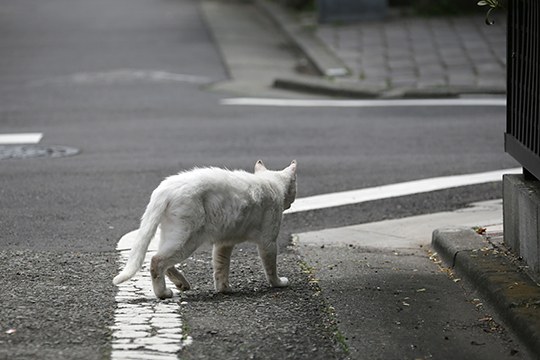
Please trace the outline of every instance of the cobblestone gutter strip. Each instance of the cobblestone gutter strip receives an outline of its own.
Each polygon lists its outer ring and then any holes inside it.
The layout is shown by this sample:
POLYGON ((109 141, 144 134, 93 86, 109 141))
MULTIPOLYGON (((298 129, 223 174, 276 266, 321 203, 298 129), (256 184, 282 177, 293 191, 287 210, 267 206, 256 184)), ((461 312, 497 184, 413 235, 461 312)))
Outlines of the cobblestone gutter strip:
MULTIPOLYGON (((115 312, 115 321, 112 327, 113 334, 111 359, 127 359, 156 360, 177 359, 177 354, 186 346, 192 342, 191 338, 182 333, 182 320, 177 298, 162 300, 156 299, 152 289, 149 267, 149 262, 155 251, 148 251, 142 270, 130 280, 120 285, 116 298, 117 308, 115 312)), ((124 266, 128 258, 129 250, 124 250, 119 253, 120 269, 124 266)))

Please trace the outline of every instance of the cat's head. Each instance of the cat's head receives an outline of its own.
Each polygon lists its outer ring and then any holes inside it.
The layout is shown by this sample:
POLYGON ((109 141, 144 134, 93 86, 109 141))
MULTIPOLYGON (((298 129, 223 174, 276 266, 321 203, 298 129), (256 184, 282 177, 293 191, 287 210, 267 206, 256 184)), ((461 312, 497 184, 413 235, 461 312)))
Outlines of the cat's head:
MULTIPOLYGON (((289 166, 284 169, 280 171, 272 171, 273 173, 277 173, 284 183, 285 187, 284 200, 284 209, 289 209, 294 201, 296 197, 297 190, 296 179, 296 175, 297 163, 294 159, 289 166)), ((258 160, 255 165, 254 170, 256 174, 258 173, 271 171, 266 168, 262 160, 258 160)))

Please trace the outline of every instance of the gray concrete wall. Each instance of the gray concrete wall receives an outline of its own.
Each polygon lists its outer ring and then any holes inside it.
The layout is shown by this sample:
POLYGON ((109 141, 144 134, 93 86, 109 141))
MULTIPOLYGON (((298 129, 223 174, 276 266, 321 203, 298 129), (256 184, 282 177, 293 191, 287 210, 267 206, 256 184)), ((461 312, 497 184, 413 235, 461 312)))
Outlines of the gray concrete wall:
POLYGON ((506 245, 525 260, 532 271, 540 273, 540 181, 535 181, 525 180, 522 175, 505 175, 503 178, 503 206, 504 228, 504 240, 506 245))

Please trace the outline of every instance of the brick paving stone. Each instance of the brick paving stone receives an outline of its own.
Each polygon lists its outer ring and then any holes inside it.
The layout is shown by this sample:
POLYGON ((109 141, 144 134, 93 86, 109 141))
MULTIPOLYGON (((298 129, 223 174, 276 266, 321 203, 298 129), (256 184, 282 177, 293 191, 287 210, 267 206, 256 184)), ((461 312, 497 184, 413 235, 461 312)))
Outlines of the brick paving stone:
POLYGON ((412 59, 408 58, 400 58, 402 59, 394 60, 392 59, 388 61, 388 65, 392 73, 394 74, 398 72, 415 73, 416 71, 416 65, 412 59))
POLYGON ((504 88, 506 85, 506 78, 504 77, 500 77, 492 76, 490 77, 480 77, 477 82, 478 86, 486 88, 491 88, 489 87, 498 88, 504 88))
POLYGON ((463 69, 461 68, 473 70, 474 68, 473 64, 472 64, 471 60, 464 56, 458 57, 448 57, 442 56, 441 62, 445 67, 447 70, 458 69, 463 69))
POLYGON ((112 345, 112 349, 118 351, 135 350, 141 347, 142 346, 138 344, 128 343, 115 343, 113 344, 112 345))
POLYGON ((469 57, 471 58, 472 62, 478 64, 487 62, 491 62, 494 58, 494 54, 487 50, 480 50, 473 52, 469 52, 469 57))
POLYGON ((427 51, 420 54, 416 54, 414 57, 415 63, 416 61, 417 66, 422 67, 443 67, 443 64, 439 54, 437 52, 431 51, 427 51))
POLYGON ((149 334, 146 330, 140 331, 142 330, 133 331, 135 330, 117 330, 119 331, 115 331, 114 336, 115 338, 122 339, 142 338, 148 336, 149 334))
POLYGON ((111 360, 127 360, 125 359, 134 360, 176 360, 177 358, 176 354, 163 354, 158 352, 150 351, 130 351, 114 352, 111 355, 111 360))
POLYGON ((446 71, 444 67, 440 64, 435 64, 431 63, 426 65, 417 64, 417 69, 419 78, 420 77, 445 77, 446 75, 446 71))
POLYGON ((122 329, 132 331, 145 331, 147 330, 147 326, 143 324, 126 324, 128 325, 124 325, 120 326, 119 325, 115 326, 112 326, 111 329, 115 331, 121 331, 122 329))
POLYGON ((416 78, 393 78, 390 80, 390 84, 393 88, 397 89, 406 88, 417 88, 418 79, 416 78))
POLYGON ((477 82, 475 77, 474 75, 456 74, 449 74, 448 77, 448 84, 452 86, 458 86, 456 87, 465 86, 475 86, 477 82))
POLYGON ((499 63, 491 62, 487 62, 485 63, 477 64, 475 67, 477 73, 482 74, 487 74, 504 75, 505 72, 503 66, 499 63))
POLYGON ((429 76, 425 77, 419 77, 417 83, 417 87, 420 89, 426 89, 434 87, 441 88, 439 87, 443 87, 448 84, 447 83, 446 79, 444 77, 429 76))
MULTIPOLYGON (((150 336, 152 337, 148 337, 138 338, 134 339, 133 343, 143 345, 153 345, 174 344, 180 341, 180 337, 177 337, 177 340, 158 336, 150 336)), ((178 347, 174 346, 173 347, 172 346, 173 352, 178 350, 178 347)), ((172 352, 170 351, 170 350, 166 352, 172 352)), ((144 347, 147 348, 147 346, 144 347)), ((171 348, 170 346, 169 349, 171 348)))

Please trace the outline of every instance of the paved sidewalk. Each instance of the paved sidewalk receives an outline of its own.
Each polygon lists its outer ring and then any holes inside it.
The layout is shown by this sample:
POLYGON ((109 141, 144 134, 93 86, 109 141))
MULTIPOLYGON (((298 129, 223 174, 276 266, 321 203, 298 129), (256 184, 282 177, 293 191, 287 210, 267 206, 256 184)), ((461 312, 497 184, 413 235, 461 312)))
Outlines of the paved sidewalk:
POLYGON ((362 22, 346 25, 321 25, 292 13, 277 4, 262 0, 256 0, 256 4, 268 14, 325 77, 324 81, 303 76, 290 77, 284 76, 277 78, 277 87, 322 93, 359 97, 415 97, 432 96, 441 97, 483 93, 492 94, 504 94, 506 86, 506 21, 504 12, 496 14, 495 24, 489 27, 485 24, 482 10, 475 16, 445 17, 417 17, 394 15, 383 21, 362 22))
POLYGON ((211 90, 241 95, 250 94, 251 96, 266 97, 293 97, 299 95, 273 87, 274 80, 282 76, 292 78, 296 76, 295 68, 303 55, 291 47, 290 42, 271 19, 252 2, 209 0, 201 0, 200 7, 204 18, 212 33, 221 54, 230 79, 209 86, 211 90))
POLYGON ((515 262, 501 274, 495 266, 508 257, 500 246, 475 233, 471 227, 487 227, 487 234, 492 237, 502 231, 502 200, 474 204, 469 208, 460 210, 298 234, 296 242, 300 253, 312 270, 323 295, 335 310, 341 334, 348 347, 351 358, 390 358, 399 352, 406 358, 515 359, 532 359, 524 347, 499 325, 505 320, 523 341, 536 350, 539 324, 536 308, 540 295, 540 289, 525 278, 515 262), (456 229, 470 233, 466 240, 468 251, 483 258, 476 268, 470 264, 467 270, 463 266, 447 267, 438 258, 448 259, 455 247, 455 238, 446 242, 438 240, 447 236, 439 231, 433 242, 440 254, 433 253, 430 246, 433 228, 456 229), (496 289, 510 289, 491 296, 488 292, 476 293, 476 289, 496 289), (366 353, 374 342, 381 343, 374 353, 366 353), (366 329, 378 329, 367 337, 362 331, 366 329), (483 299, 495 300, 491 303, 499 312, 494 311, 483 299), (509 306, 517 298, 521 303, 509 306), (477 276, 487 272, 492 276, 477 276), (521 324, 520 328, 515 327, 517 320, 521 324), (486 256, 497 252, 497 257, 486 256), (404 342, 409 343, 410 347, 403 347, 404 342), (460 281, 462 276, 470 281, 460 281))
POLYGON ((345 26, 320 26, 316 35, 344 61, 352 72, 351 78, 358 81, 359 85, 382 90, 407 91, 411 90, 446 89, 459 92, 494 92, 501 93, 505 91, 506 22, 500 20, 490 27, 485 25, 481 16, 473 17, 441 18, 394 18, 384 23, 368 23, 345 26))

